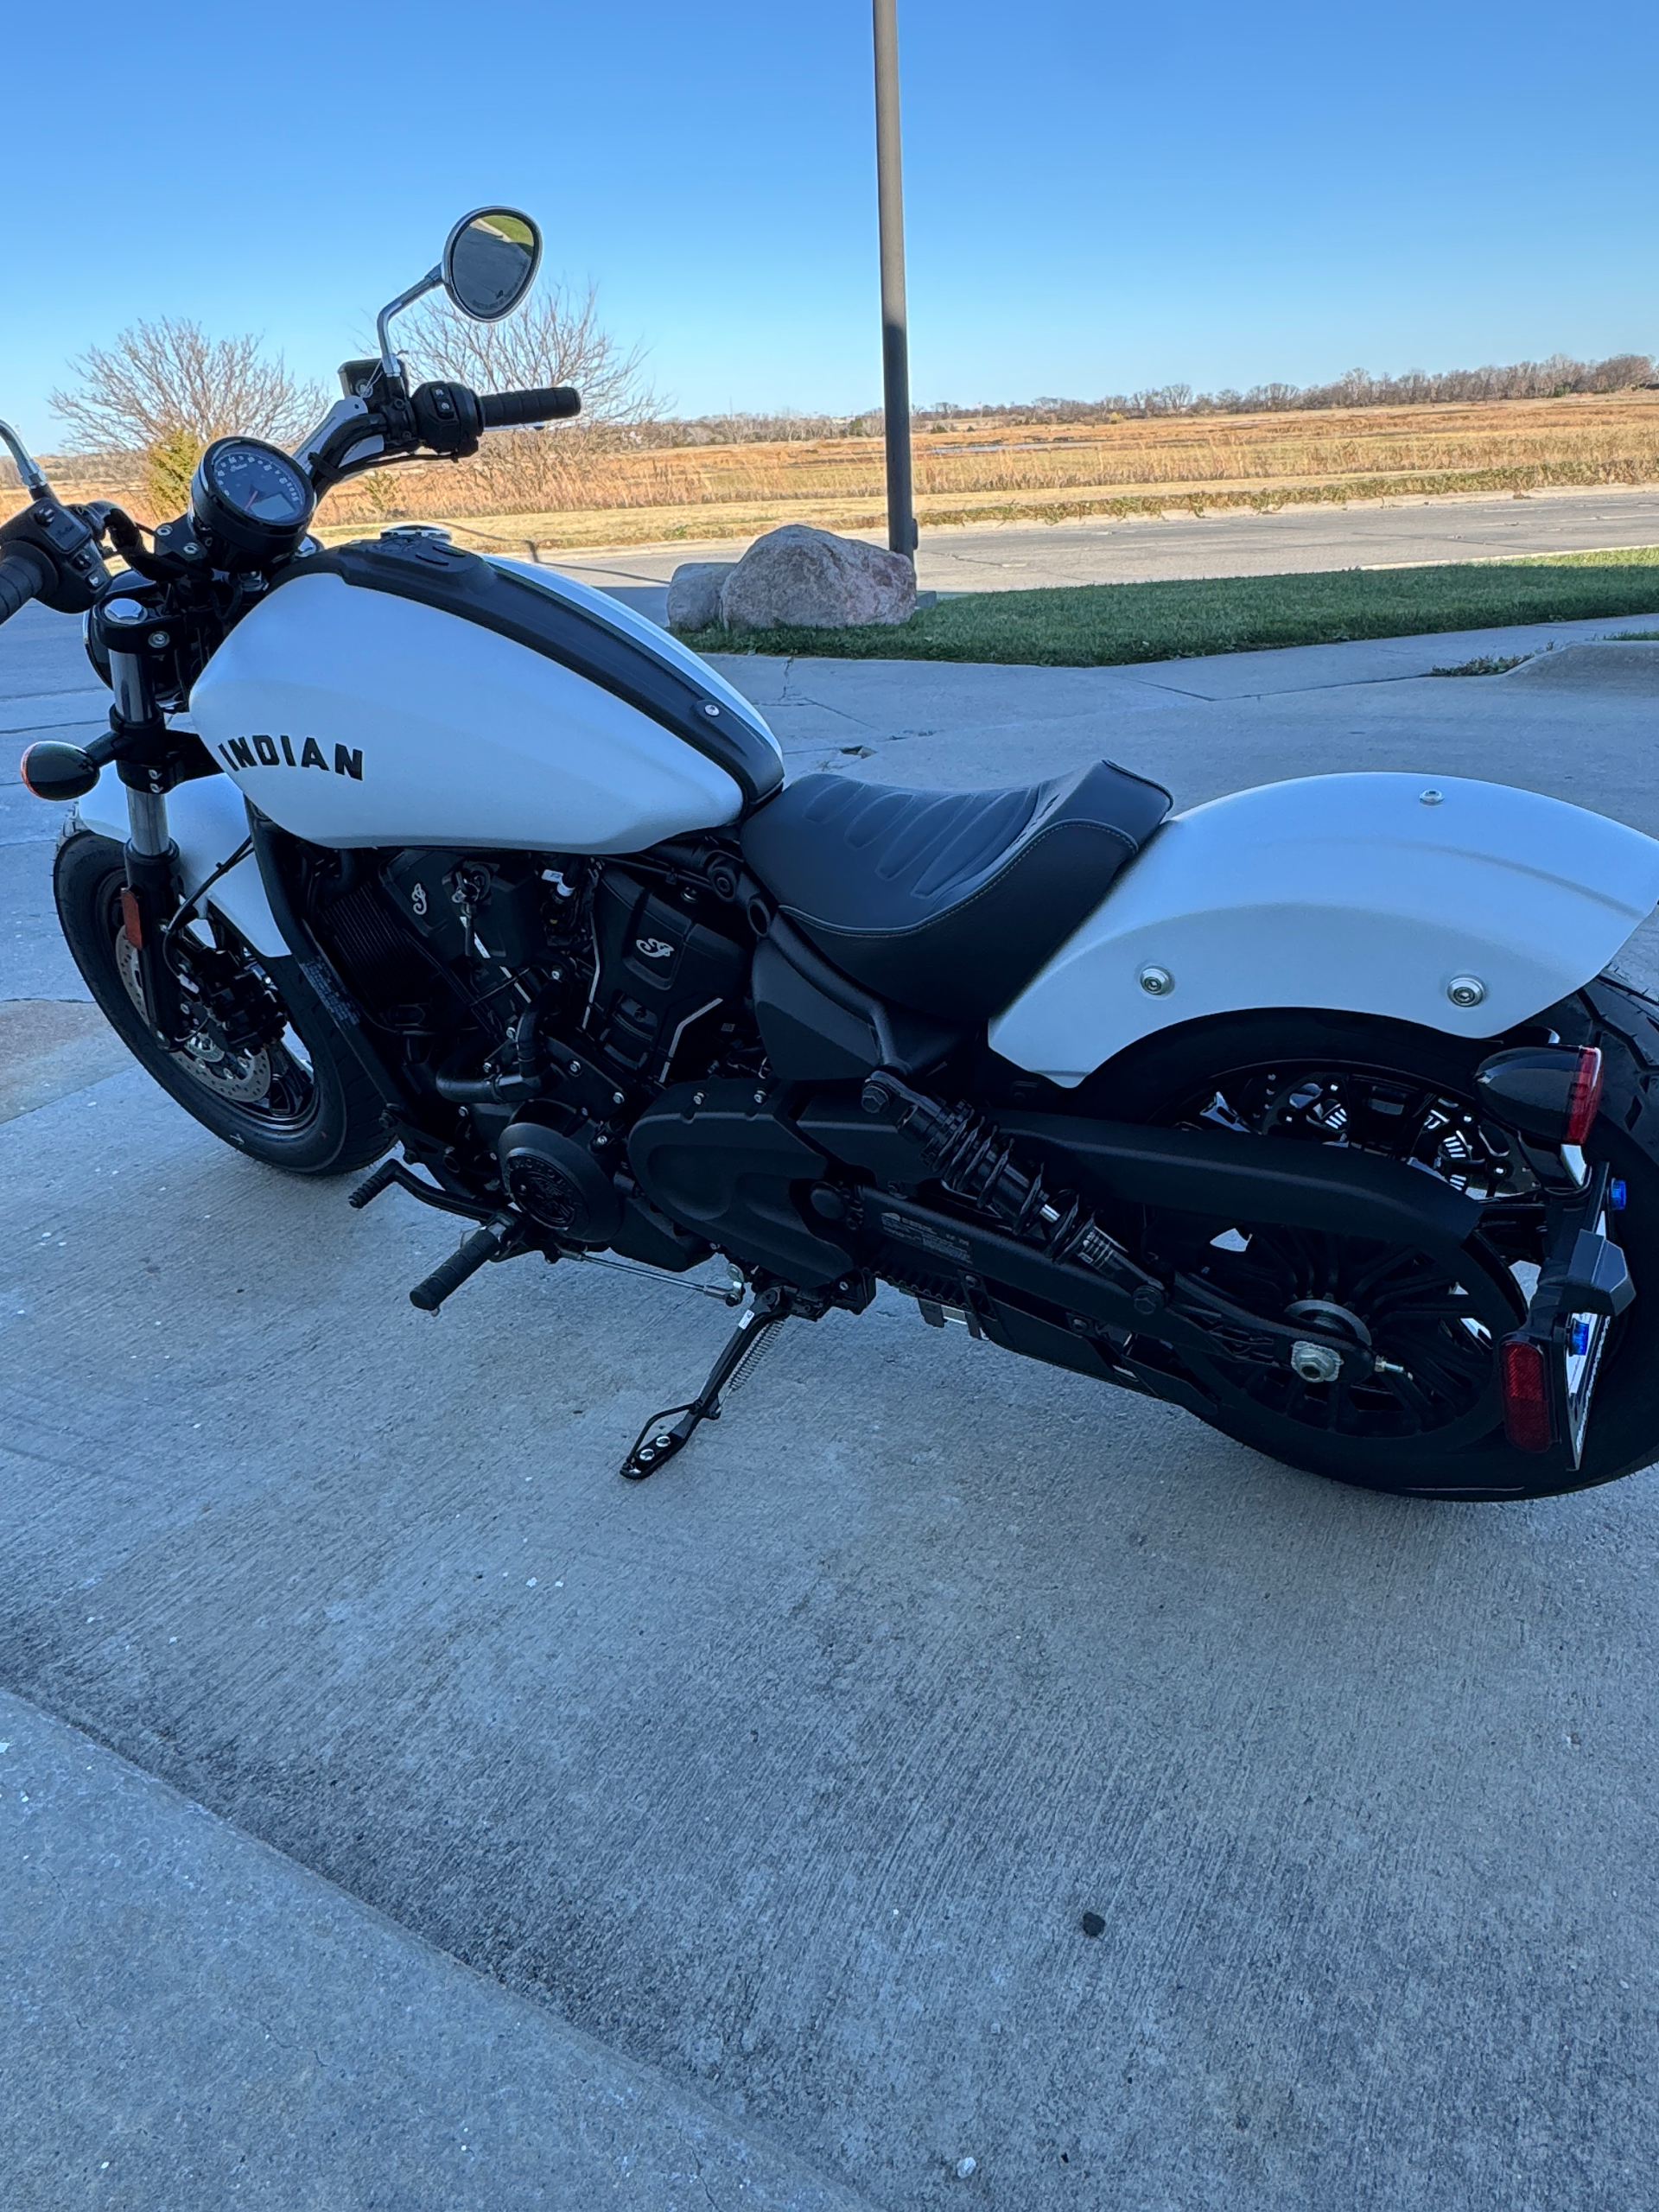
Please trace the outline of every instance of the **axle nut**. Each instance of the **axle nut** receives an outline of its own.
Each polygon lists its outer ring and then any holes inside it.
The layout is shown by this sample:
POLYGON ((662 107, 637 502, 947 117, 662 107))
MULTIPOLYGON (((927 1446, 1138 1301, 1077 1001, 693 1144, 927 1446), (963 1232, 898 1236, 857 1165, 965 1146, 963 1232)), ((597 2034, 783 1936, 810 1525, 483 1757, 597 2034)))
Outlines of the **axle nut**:
POLYGON ((1150 964, 1141 970, 1139 977, 1140 986, 1147 995, 1159 997, 1168 995, 1174 989, 1174 979, 1167 969, 1150 964))
POLYGON ((1462 975, 1453 977, 1446 988, 1446 995, 1452 1005, 1465 1011, 1480 1006, 1487 995, 1486 987, 1482 980, 1473 976, 1462 975))
POLYGON ((1303 1381, 1312 1383, 1329 1383, 1336 1381, 1341 1373, 1342 1363, 1340 1353, 1332 1346, 1306 1340, 1297 1340, 1292 1346, 1290 1358, 1291 1367, 1303 1381))

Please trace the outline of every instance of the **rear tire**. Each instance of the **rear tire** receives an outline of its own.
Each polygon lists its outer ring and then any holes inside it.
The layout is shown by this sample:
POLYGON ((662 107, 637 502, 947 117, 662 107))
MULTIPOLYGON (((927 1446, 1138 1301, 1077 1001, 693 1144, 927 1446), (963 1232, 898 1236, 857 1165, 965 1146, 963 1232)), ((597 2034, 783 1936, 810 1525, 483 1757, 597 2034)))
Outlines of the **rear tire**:
POLYGON ((58 915, 68 948, 96 1002, 140 1064, 186 1110, 219 1139, 267 1165, 302 1176, 338 1175, 360 1168, 386 1151, 389 1142, 379 1094, 291 959, 261 957, 219 924, 217 934, 243 968, 274 989, 285 1023, 281 1035, 262 1047, 240 1053, 217 1052, 205 1041, 198 1050, 169 1050, 144 1020, 130 977, 131 957, 124 939, 119 897, 125 880, 122 846, 92 832, 80 832, 60 846, 54 873, 58 915))
MULTIPOLYGON (((1342 1238, 1262 1238, 1258 1268, 1223 1249, 1211 1271, 1229 1295, 1253 1282, 1258 1311, 1282 1319, 1283 1286, 1327 1299, 1333 1291, 1309 1276, 1327 1268, 1331 1285, 1370 1283, 1379 1301, 1367 1315, 1379 1351, 1405 1315, 1404 1360, 1414 1343, 1425 1357, 1392 1406, 1385 1389, 1372 1394, 1375 1407, 1329 1407, 1329 1396, 1237 1365, 1210 1424, 1270 1457, 1336 1480, 1398 1495, 1469 1500, 1513 1499, 1561 1493, 1613 1480, 1659 1459, 1659 1162, 1606 1110, 1583 1149, 1625 1182, 1629 1203, 1608 1224, 1624 1252, 1638 1296, 1609 1338, 1579 1471, 1562 1477, 1507 1441, 1497 1387, 1496 1339, 1522 1311, 1526 1284, 1508 1258, 1459 1271, 1465 1281, 1411 1281, 1409 1254, 1389 1274, 1374 1249, 1342 1238), (1440 1389, 1435 1403, 1417 1386, 1432 1373, 1440 1389), (1445 1317, 1426 1324, 1411 1312, 1414 1295, 1423 1311, 1445 1317)), ((1446 1105, 1474 1106, 1473 1071, 1503 1040, 1465 1040, 1395 1022, 1341 1014, 1276 1012, 1221 1017, 1150 1039, 1093 1079, 1080 1105, 1107 1118, 1166 1126, 1268 1128, 1287 1141, 1351 1141, 1457 1179, 1462 1135, 1446 1105), (1301 1099, 1322 1078, 1338 1112, 1322 1120, 1318 1099, 1301 1099), (1394 1133, 1417 1127, 1416 1144, 1394 1133)), ((1187 1236, 1186 1266, 1204 1264, 1211 1225, 1186 1217, 1143 1215, 1137 1226, 1144 1253, 1187 1236)), ((1589 1007, 1573 1002, 1587 1036, 1597 1033, 1589 1007)), ((1603 1042, 1628 1058, 1627 1047, 1611 1036, 1603 1042)), ((1337 1305, 1361 1307, 1338 1292, 1337 1305)))

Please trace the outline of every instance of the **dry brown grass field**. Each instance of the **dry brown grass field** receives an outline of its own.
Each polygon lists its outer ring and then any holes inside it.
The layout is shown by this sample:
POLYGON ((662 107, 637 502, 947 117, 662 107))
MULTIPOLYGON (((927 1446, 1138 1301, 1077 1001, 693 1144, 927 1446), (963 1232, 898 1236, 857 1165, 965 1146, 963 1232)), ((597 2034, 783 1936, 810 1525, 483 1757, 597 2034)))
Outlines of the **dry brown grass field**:
MULTIPOLYGON (((1639 391, 1548 399, 1017 425, 966 416, 918 430, 915 462, 918 518, 929 525, 1211 509, 1659 480, 1659 392, 1639 391)), ((397 468, 359 480, 329 496, 318 519, 322 535, 336 537, 410 517, 455 524, 462 532, 551 550, 751 535, 787 521, 812 521, 843 530, 877 528, 885 521, 882 449, 877 437, 687 447, 633 446, 569 429, 491 439, 473 462, 397 468)), ((59 489, 67 497, 118 496, 145 520, 135 473, 79 476, 73 460, 56 464, 59 489)))

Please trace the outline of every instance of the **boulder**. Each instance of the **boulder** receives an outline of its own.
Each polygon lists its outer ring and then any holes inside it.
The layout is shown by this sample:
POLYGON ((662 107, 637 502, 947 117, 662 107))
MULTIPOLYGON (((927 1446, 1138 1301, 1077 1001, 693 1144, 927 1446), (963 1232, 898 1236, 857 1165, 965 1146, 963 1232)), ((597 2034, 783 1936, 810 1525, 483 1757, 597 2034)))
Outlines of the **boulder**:
POLYGON ((810 525, 785 525, 760 538, 725 578, 721 593, 721 620, 731 628, 763 629, 782 625, 827 629, 873 624, 896 625, 906 621, 916 609, 915 572, 911 559, 860 540, 846 538, 810 525))
POLYGON ((675 569, 669 583, 667 601, 667 620, 670 628, 696 632, 718 623, 721 619, 721 587, 737 564, 730 562, 702 562, 682 564, 675 569))

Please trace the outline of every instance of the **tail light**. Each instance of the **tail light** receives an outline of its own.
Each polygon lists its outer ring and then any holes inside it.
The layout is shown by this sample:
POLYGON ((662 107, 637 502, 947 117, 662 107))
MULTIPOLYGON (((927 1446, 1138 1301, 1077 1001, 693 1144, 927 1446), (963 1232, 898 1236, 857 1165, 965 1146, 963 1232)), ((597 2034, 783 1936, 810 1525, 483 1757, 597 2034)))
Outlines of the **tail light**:
POLYGON ((1545 1348, 1529 1338, 1518 1336, 1505 1340, 1501 1348, 1501 1373, 1506 1433, 1510 1445, 1529 1452, 1547 1452, 1554 1441, 1545 1348))
POLYGON ((1476 1071, 1476 1092, 1500 1124, 1548 1146, 1581 1145, 1589 1134, 1600 1107, 1604 1072, 1603 1055, 1597 1047, 1532 1046, 1510 1049, 1489 1058, 1476 1071))
POLYGON ((1580 1051, 1577 1067, 1569 1095, 1565 1142, 1575 1146, 1583 1145, 1599 1112, 1604 1077, 1604 1056, 1599 1048, 1586 1046, 1580 1051))

